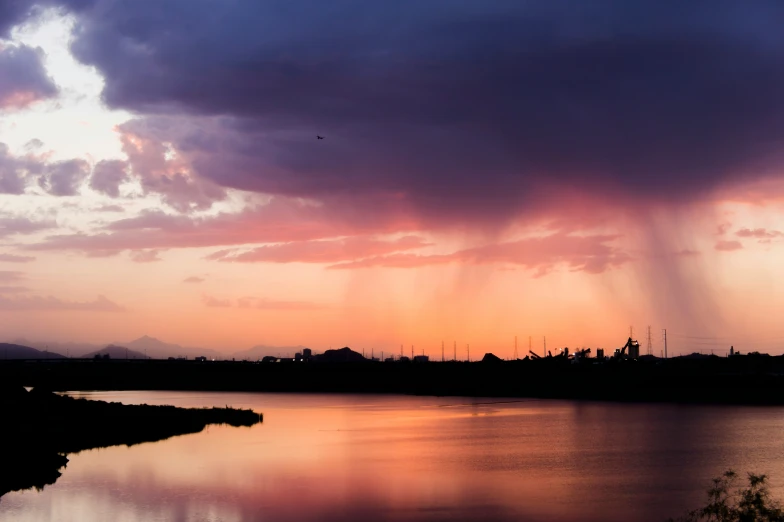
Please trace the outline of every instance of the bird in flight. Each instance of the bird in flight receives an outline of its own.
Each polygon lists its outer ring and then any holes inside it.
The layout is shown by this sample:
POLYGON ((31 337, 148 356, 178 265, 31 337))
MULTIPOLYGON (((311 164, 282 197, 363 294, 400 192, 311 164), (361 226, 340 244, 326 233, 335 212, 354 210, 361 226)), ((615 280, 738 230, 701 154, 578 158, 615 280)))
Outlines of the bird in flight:
POLYGON ((317 135, 317 139, 322 140, 320 139, 324 139, 324 137, 319 135, 317 135))

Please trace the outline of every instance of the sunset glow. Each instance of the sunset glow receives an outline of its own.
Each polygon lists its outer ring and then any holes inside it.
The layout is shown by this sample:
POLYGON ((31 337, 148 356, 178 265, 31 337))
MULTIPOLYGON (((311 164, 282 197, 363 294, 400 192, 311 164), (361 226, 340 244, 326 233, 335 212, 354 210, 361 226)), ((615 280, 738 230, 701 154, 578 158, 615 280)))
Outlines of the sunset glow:
POLYGON ((512 356, 516 336, 520 356, 549 347, 621 347, 631 325, 645 352, 649 325, 656 356, 662 349, 662 329, 667 328, 670 353, 752 351, 784 354, 784 296, 778 276, 784 263, 784 167, 783 36, 753 12, 715 6, 712 18, 689 6, 679 23, 629 8, 585 7, 596 26, 570 19, 559 12, 508 3, 413 2, 392 25, 392 3, 305 2, 313 12, 302 17, 264 3, 140 2, 45 0, 32 9, 0 11, 0 331, 4 341, 118 343, 149 335, 169 342, 232 353, 258 344, 399 352, 401 346, 440 359, 442 342, 459 357, 512 356))

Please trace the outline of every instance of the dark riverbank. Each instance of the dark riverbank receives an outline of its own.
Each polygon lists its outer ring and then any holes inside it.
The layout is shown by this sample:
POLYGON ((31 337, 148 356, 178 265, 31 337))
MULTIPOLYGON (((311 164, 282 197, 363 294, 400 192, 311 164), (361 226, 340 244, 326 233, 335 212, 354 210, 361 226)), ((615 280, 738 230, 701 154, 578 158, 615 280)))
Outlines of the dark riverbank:
POLYGON ((615 360, 597 364, 590 360, 577 364, 562 358, 535 360, 476 362, 383 363, 370 361, 322 363, 296 362, 264 363, 236 362, 86 360, 32 361, 0 361, 0 376, 15 376, 26 386, 46 386, 54 390, 163 390, 346 393, 382 393, 444 396, 511 397, 696 403, 784 405, 784 357, 737 356, 730 358, 631 360, 615 360))
MULTIPOLYGON (((20 386, 5 384, 0 391, 0 414, 3 420, 0 441, 3 453, 0 468, 0 496, 10 491, 42 487, 54 483, 61 475, 60 469, 68 463, 66 454, 115 445, 130 445, 166 439, 173 436, 201 432, 208 424, 226 424, 234 426, 251 426, 262 421, 261 415, 250 410, 240 410, 228 408, 186 409, 171 406, 125 405, 100 401, 91 401, 62 396, 37 388, 29 392, 20 386)), ((8 376, 3 375, 1 382, 8 383, 8 376)))

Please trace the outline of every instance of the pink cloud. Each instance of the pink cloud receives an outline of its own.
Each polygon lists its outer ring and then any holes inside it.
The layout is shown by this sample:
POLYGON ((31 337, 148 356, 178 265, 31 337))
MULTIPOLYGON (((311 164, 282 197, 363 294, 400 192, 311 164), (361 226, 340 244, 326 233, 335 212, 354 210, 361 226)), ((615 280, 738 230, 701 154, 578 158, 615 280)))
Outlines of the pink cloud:
POLYGON ((768 230, 764 228, 751 229, 745 228, 737 230, 736 235, 739 237, 746 238, 769 239, 780 237, 784 236, 784 235, 781 231, 773 230, 768 230))
POLYGON ((0 237, 3 237, 18 234, 29 234, 56 227, 56 223, 52 220, 46 220, 38 221, 23 217, 10 217, 0 217, 0 237))
POLYGON ((715 249, 719 251, 733 251, 738 250, 743 248, 743 245, 738 241, 730 240, 732 241, 725 240, 721 241, 718 241, 715 246, 715 249))
POLYGON ((284 263, 298 262, 309 263, 333 263, 341 261, 380 255, 399 251, 416 249, 431 245, 420 238, 415 236, 407 236, 394 240, 380 240, 367 237, 353 237, 345 239, 292 242, 274 245, 262 246, 255 249, 237 254, 230 250, 222 250, 210 255, 208 259, 230 262, 261 262, 284 263))
POLYGON ((551 235, 466 249, 450 254, 431 255, 397 254, 372 257, 351 262, 336 264, 328 268, 341 269, 375 267, 409 268, 458 262, 478 264, 494 264, 517 265, 536 270, 538 275, 545 275, 559 264, 564 264, 574 271, 581 271, 589 273, 600 273, 623 264, 631 260, 631 256, 617 248, 608 244, 617 239, 615 235, 576 236, 557 233, 551 235))
POLYGON ((0 282, 6 283, 9 282, 17 282, 25 279, 26 275, 22 272, 16 271, 0 271, 0 282))
POLYGON ((104 176, 93 180, 97 189, 115 197, 118 192, 117 187, 126 179, 120 175, 129 168, 140 181, 145 193, 157 193, 161 195, 164 202, 181 212, 207 209, 215 202, 225 199, 226 195, 225 189, 214 182, 198 175, 191 165, 186 153, 181 150, 174 151, 167 135, 168 129, 164 119, 152 123, 146 120, 135 120, 119 126, 123 150, 129 159, 126 165, 113 165, 104 176))
POLYGON ((11 298, 0 296, 0 309, 11 311, 27 311, 31 310, 52 311, 81 311, 104 312, 120 312, 126 309, 103 296, 99 295, 94 301, 72 301, 64 300, 51 296, 44 297, 40 296, 23 296, 11 298))
POLYGON ((139 263, 145 263, 156 262, 161 261, 158 250, 136 250, 131 252, 130 256, 133 261, 139 263))
POLYGON ((0 262, 23 263, 28 263, 34 261, 36 258, 32 256, 28 256, 18 255, 6 253, 0 253, 0 262))
POLYGON ((0 286, 0 294, 19 293, 25 293, 29 291, 29 289, 25 287, 13 286, 0 286))
POLYGON ((293 311, 316 310, 326 308, 326 306, 322 304, 305 301, 297 301, 275 300, 264 298, 244 297, 237 300, 237 304, 239 308, 250 308, 264 310, 289 310, 293 311))
POLYGON ((231 300, 227 299, 220 299, 207 295, 202 296, 202 301, 207 307, 222 308, 228 308, 233 306, 231 300))
MULTIPOLYGON (((409 221, 377 221, 334 214, 323 206, 281 198, 274 198, 268 205, 248 209, 238 214, 221 213, 215 216, 200 218, 184 215, 172 215, 157 210, 147 211, 135 217, 117 220, 95 233, 64 234, 50 236, 38 243, 25 247, 30 250, 75 250, 87 253, 96 252, 115 253, 128 250, 230 246, 254 243, 271 243, 301 241, 368 234, 382 234, 411 231, 416 225, 409 221)), ((0 221, 0 235, 2 235, 2 221, 0 221)))
MULTIPOLYGON (((266 298, 246 297, 236 299, 236 307, 242 309, 272 310, 285 311, 297 311, 316 310, 325 308, 325 305, 304 301, 298 301, 276 300, 266 298)), ((201 300, 207 307, 222 308, 230 308, 235 306, 235 303, 230 299, 222 299, 204 295, 201 300)))

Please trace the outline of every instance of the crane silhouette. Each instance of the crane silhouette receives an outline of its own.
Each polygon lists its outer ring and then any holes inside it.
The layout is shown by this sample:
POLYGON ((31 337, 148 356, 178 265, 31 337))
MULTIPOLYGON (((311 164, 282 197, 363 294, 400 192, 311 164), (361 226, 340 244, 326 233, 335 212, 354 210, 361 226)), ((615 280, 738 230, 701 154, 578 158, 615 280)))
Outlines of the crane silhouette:
POLYGON ((325 138, 324 137, 319 135, 317 135, 317 139, 321 140, 325 138))

